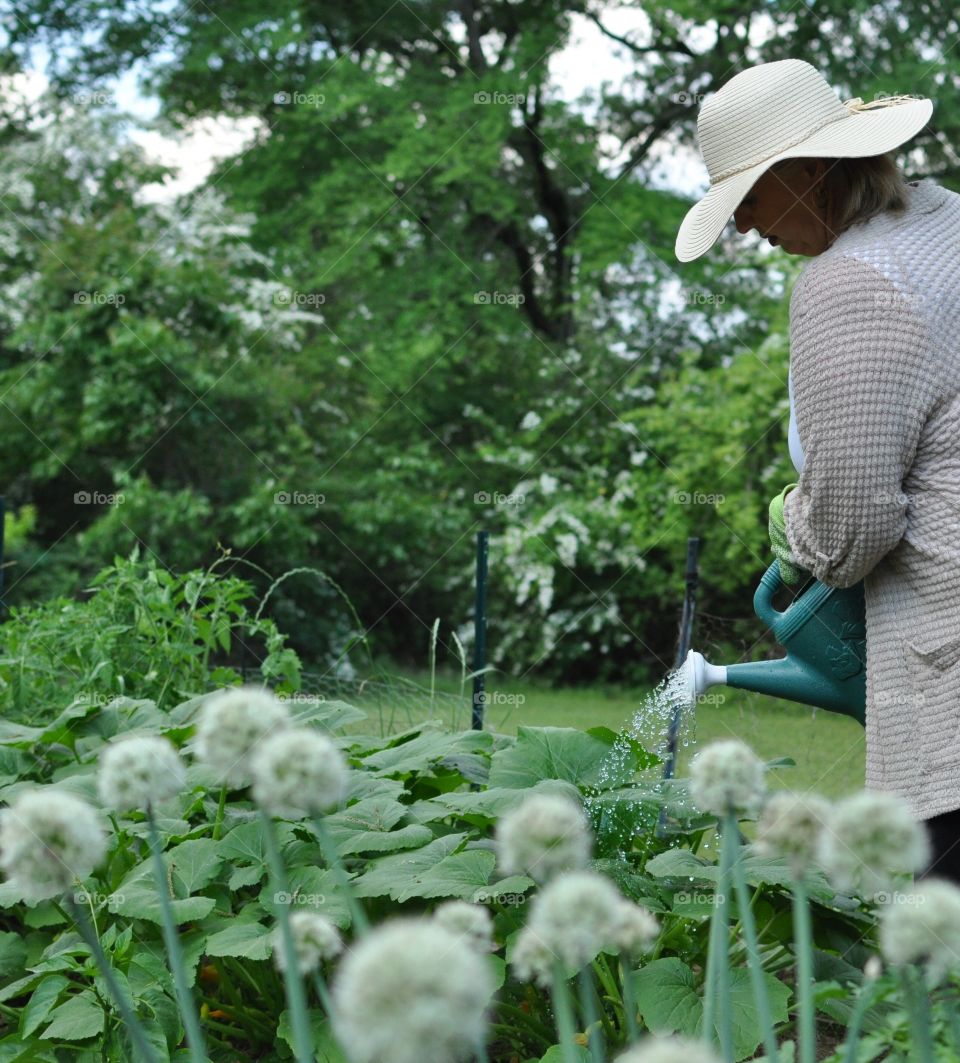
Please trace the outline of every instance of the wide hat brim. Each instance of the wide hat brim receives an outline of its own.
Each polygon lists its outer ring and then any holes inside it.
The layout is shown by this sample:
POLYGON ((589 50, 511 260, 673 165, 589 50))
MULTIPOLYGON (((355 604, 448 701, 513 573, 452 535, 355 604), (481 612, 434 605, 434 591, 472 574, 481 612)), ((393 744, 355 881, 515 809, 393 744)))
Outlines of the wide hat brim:
POLYGON ((684 262, 694 261, 712 247, 743 198, 765 170, 775 163, 788 158, 815 157, 866 157, 888 152, 913 137, 929 121, 933 108, 932 100, 924 99, 853 112, 822 128, 803 141, 747 169, 713 184, 703 198, 688 211, 678 232, 675 249, 678 260, 684 262))

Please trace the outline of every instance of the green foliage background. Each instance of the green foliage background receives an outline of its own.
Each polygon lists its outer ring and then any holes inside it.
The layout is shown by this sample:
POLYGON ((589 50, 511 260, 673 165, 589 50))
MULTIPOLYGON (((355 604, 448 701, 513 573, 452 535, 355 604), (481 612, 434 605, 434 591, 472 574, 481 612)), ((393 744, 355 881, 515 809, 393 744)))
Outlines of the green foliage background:
POLYGON ((469 642, 474 532, 491 530, 490 651, 500 668, 566 679, 653 680, 670 664, 687 535, 703 537, 700 641, 750 652, 758 633, 750 614, 751 589, 767 562, 765 503, 791 476, 786 451, 787 296, 800 263, 726 236, 706 258, 681 267, 672 246, 688 202, 656 175, 663 159, 691 159, 699 101, 747 64, 793 56, 814 62, 843 96, 920 91, 938 101, 904 168, 957 188, 957 28, 950 11, 923 3, 710 3, 644 7, 649 32, 617 33, 628 5, 529 1, 273 3, 131 5, 125 0, 14 0, 0 57, 12 74, 39 48, 50 61, 51 91, 26 109, 5 94, 0 171, 6 209, 0 217, 0 486, 14 512, 36 514, 28 536, 13 540, 8 596, 13 603, 78 592, 103 563, 135 545, 174 572, 208 564, 221 553, 262 586, 289 567, 310 566, 330 577, 289 579, 270 600, 271 614, 309 660, 332 661, 364 630, 382 653, 421 663, 434 617, 441 617, 441 652, 454 657, 453 632, 469 642), (201 116, 255 119, 257 134, 192 193, 161 205, 142 191, 163 175, 137 148, 110 99, 112 80, 133 70, 162 103, 160 127, 177 132, 201 116), (629 59, 628 75, 586 98, 571 101, 552 60, 587 26, 629 59), (330 579, 356 604, 359 628, 330 579), (301 505, 275 501, 281 492, 313 499, 301 505))

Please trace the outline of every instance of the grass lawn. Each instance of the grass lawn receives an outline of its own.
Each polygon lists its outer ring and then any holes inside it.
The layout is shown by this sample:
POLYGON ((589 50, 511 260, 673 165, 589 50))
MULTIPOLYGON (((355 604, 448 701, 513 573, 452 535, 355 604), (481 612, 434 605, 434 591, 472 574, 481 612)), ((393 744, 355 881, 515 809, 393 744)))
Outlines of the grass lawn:
MULTIPOLYGON (((716 703, 698 705, 688 747, 681 747, 677 775, 685 774, 689 760, 700 746, 717 738, 738 737, 750 744, 763 760, 789 755, 797 762, 795 767, 777 769, 768 776, 770 786, 817 792, 831 799, 864 787, 865 739, 863 727, 848 717, 744 691, 715 687, 709 693, 717 696, 716 703)), ((513 734, 521 725, 587 728, 601 724, 617 732, 628 726, 649 692, 645 690, 612 689, 599 687, 558 688, 537 682, 511 680, 496 675, 488 676, 485 724, 489 730, 513 734)), ((449 696, 460 692, 459 677, 437 674, 435 688, 438 693, 436 717, 449 724, 469 728, 469 689, 461 707, 449 696)), ((400 730, 414 721, 408 706, 391 721, 390 730, 400 730)), ((404 673, 404 678, 429 691, 429 673, 404 673)), ((660 735, 638 733, 637 738, 650 749, 658 748, 660 735)), ((420 721, 429 715, 429 698, 417 697, 421 707, 414 717, 420 721)))

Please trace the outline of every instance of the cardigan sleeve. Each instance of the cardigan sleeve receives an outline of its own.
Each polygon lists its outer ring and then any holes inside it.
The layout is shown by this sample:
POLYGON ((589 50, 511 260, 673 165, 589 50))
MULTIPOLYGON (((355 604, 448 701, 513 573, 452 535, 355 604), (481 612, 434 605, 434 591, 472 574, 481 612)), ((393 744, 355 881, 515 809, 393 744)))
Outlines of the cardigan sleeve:
POLYGON ((921 432, 935 399, 937 387, 927 328, 916 296, 900 292, 877 268, 850 255, 837 255, 824 262, 812 261, 795 286, 790 307, 791 365, 797 427, 804 442, 804 465, 796 488, 785 497, 784 516, 788 541, 798 563, 827 585, 845 588, 858 582, 900 541, 907 527, 908 498, 903 493, 903 482, 914 458, 921 432))

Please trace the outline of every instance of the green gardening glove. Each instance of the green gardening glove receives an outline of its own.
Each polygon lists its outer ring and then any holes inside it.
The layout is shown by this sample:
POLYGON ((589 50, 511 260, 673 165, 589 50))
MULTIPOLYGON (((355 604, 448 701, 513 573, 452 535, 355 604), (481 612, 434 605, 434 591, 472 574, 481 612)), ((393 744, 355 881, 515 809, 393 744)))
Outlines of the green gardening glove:
POLYGON ((774 497, 769 506, 769 536, 773 553, 778 560, 781 578, 785 584, 793 586, 802 582, 810 575, 807 571, 798 566, 792 552, 786 535, 784 515, 784 503, 786 494, 798 485, 794 483, 786 486, 780 494, 774 497))

